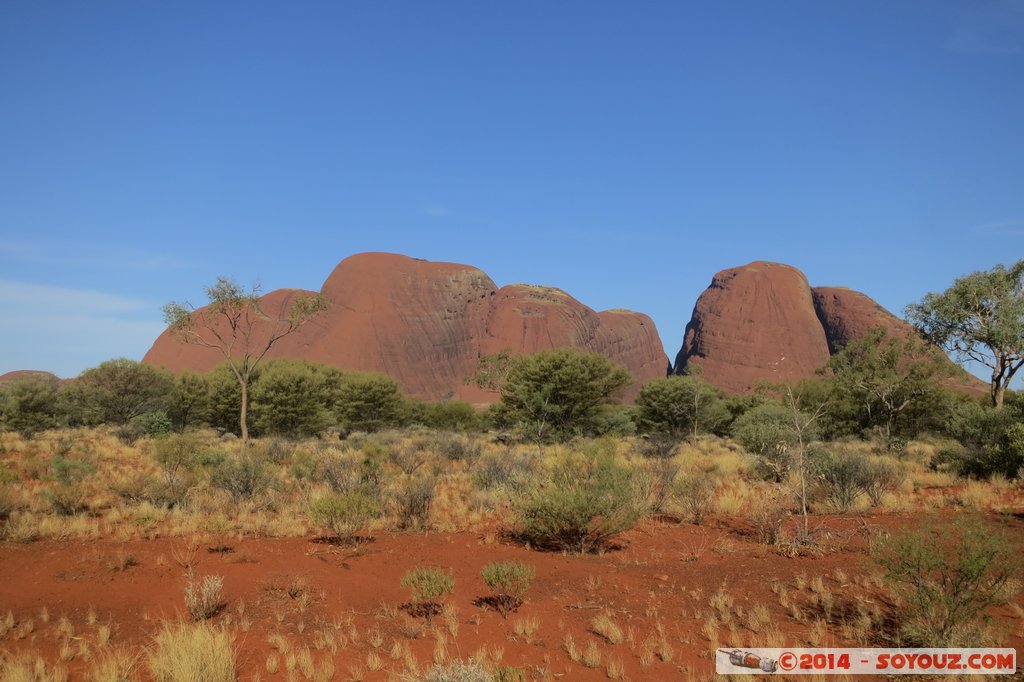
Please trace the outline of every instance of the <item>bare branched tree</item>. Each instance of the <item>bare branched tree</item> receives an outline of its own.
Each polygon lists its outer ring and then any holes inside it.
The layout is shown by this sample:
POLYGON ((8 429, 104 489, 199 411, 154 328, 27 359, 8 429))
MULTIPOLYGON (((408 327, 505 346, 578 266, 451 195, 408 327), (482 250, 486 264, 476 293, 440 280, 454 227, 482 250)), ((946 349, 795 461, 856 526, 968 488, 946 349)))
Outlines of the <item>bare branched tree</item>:
POLYGON ((170 330, 181 342, 218 350, 240 385, 241 403, 239 423, 243 451, 248 443, 247 411, 250 385, 256 368, 277 341, 295 331, 315 316, 327 309, 327 304, 321 295, 295 295, 272 315, 261 309, 259 285, 247 291, 235 282, 225 277, 218 277, 216 284, 205 289, 209 302, 204 308, 196 309, 188 303, 168 303, 163 309, 165 320, 170 330))

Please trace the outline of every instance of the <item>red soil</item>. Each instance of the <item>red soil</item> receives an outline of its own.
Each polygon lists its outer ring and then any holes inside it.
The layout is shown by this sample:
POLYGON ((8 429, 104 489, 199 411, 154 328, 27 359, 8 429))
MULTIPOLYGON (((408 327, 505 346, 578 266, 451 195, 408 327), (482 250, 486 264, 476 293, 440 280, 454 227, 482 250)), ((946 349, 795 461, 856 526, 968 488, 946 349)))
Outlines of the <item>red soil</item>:
MULTIPOLYGON (((795 588, 796 576, 821 577, 835 596, 836 613, 859 603, 891 610, 888 602, 860 579, 870 570, 864 552, 869 531, 902 529, 915 519, 902 514, 864 517, 823 517, 812 522, 828 531, 829 552, 819 557, 786 558, 755 542, 740 519, 716 517, 702 527, 650 520, 622 537, 620 548, 590 556, 546 553, 474 533, 382 534, 358 550, 302 539, 255 539, 234 542, 231 553, 201 551, 196 575, 223 575, 228 607, 213 620, 235 630, 240 678, 285 679, 284 664, 275 676, 265 671, 269 634, 283 633, 296 649, 315 646, 315 633, 324 623, 351 618, 359 637, 333 655, 338 680, 347 679, 350 665, 365 664, 368 651, 377 651, 386 670, 366 673, 365 680, 385 680, 388 670, 401 671, 401 663, 386 656, 393 640, 408 641, 397 623, 405 614, 396 610, 410 595, 398 584, 405 570, 424 564, 452 569, 457 586, 449 601, 458 609, 458 637, 447 637, 450 658, 466 658, 482 645, 504 648, 503 663, 528 669, 544 665, 557 679, 607 680, 604 664, 610 654, 623 663, 627 680, 668 680, 691 674, 700 680, 713 674, 713 656, 696 612, 708 613, 710 597, 722 586, 746 612, 763 603, 790 645, 805 644, 809 625, 795 623, 770 587, 780 581, 813 622, 816 616, 809 591, 795 588), (518 559, 534 566, 538 576, 523 605, 505 621, 495 612, 473 603, 490 592, 479 576, 487 561, 518 559), (675 652, 674 659, 641 666, 639 653, 660 620, 675 652), (608 644, 589 630, 591 618, 606 611, 624 632, 633 631, 636 643, 608 644), (594 639, 604 656, 601 668, 591 669, 570 661, 561 645, 570 632, 581 651, 594 639), (540 626, 529 644, 513 633, 514 621, 533 617, 540 626), (298 578, 309 604, 287 594, 286 586, 298 578), (378 650, 367 643, 367 633, 376 627, 385 637, 378 650), (239 631, 238 605, 242 600, 252 629, 239 631), (839 585, 832 575, 837 568, 848 576, 847 584, 839 585)), ((51 661, 58 661, 56 623, 63 614, 86 640, 105 622, 112 626, 111 646, 146 646, 161 621, 182 618, 184 575, 173 556, 183 540, 159 539, 122 543, 111 540, 0 544, 0 606, 13 611, 17 623, 35 619, 33 632, 17 637, 18 625, 0 641, 0 649, 37 652, 51 661), (130 554, 138 564, 118 571, 119 558, 130 554), (44 606, 51 615, 47 625, 38 616, 44 606), (93 625, 86 621, 91 608, 99 618, 93 625)), ((1003 645, 1024 649, 1024 627, 1008 605, 992 612, 1013 630, 1003 645)), ((423 669, 430 668, 435 640, 428 632, 410 643, 423 669)), ((1024 513, 1001 519, 1010 533, 1024 539, 1024 513)), ((824 645, 849 646, 838 625, 829 627, 824 645)), ((76 658, 64 664, 77 680, 90 665, 76 658)), ((758 635, 738 626, 747 646, 757 646, 758 635)), ((720 646, 734 645, 725 626, 719 634, 720 646)), ((327 651, 312 651, 318 662, 327 651)))

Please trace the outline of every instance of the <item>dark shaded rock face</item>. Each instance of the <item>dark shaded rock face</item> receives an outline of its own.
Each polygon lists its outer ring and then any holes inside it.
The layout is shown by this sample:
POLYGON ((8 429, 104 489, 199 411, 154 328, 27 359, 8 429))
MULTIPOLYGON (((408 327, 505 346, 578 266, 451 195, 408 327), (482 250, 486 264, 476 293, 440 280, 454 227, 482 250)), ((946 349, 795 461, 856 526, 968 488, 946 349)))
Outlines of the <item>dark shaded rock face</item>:
MULTIPOLYGON (((496 396, 464 384, 464 379, 475 372, 479 357, 509 348, 518 354, 558 347, 570 347, 600 353, 627 366, 635 380, 626 397, 634 396, 641 384, 664 373, 666 358, 653 322, 646 315, 624 311, 596 312, 558 289, 513 284, 499 289, 485 273, 471 266, 424 261, 393 254, 365 253, 346 258, 333 270, 320 291, 330 304, 330 310, 278 342, 268 356, 306 359, 347 369, 382 372, 392 376, 407 393, 431 400, 454 397, 478 402, 496 400, 496 396)), ((173 370, 207 371, 225 359, 213 350, 183 344, 164 331, 143 360, 173 370)), ((272 315, 285 308, 296 290, 277 290, 260 299, 265 310, 272 315)))
MULTIPOLYGON (((748 392, 760 381, 796 381, 810 377, 847 343, 862 338, 874 327, 884 327, 891 337, 908 338, 916 333, 911 326, 890 313, 865 294, 841 287, 810 287, 805 276, 799 270, 787 265, 760 261, 718 273, 707 290, 699 297, 686 330, 684 341, 672 371, 681 375, 691 363, 699 365, 704 378, 721 389, 732 392, 748 392)), ((949 385, 977 392, 985 384, 957 368, 949 385)))
POLYGON ((890 313, 865 294, 843 287, 815 287, 812 291, 814 306, 826 336, 830 353, 836 353, 850 341, 862 338, 872 327, 884 327, 890 336, 903 339, 916 335, 912 326, 890 313))

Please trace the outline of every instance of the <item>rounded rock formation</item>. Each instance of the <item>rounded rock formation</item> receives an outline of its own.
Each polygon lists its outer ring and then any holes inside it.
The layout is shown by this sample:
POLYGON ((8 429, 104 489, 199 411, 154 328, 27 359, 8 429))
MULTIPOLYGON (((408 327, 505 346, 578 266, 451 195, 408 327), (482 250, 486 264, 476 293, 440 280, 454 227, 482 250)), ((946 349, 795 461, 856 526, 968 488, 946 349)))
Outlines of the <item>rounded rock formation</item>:
POLYGON ((828 343, 816 312, 806 277, 798 269, 779 263, 757 261, 744 266, 724 270, 715 275, 710 286, 698 299, 686 329, 683 345, 677 357, 673 373, 683 374, 689 366, 700 365, 702 377, 721 389, 732 392, 746 392, 762 381, 782 382, 798 380, 810 376, 830 359, 828 343))
MULTIPOLYGON (((363 253, 346 258, 331 272, 320 291, 330 308, 275 345, 267 357, 299 358, 352 370, 383 372, 395 379, 406 393, 430 400, 458 398, 482 403, 498 398, 464 382, 476 371, 480 357, 509 348, 518 355, 561 346, 601 353, 626 366, 635 377, 626 397, 634 396, 642 383, 665 373, 666 358, 653 322, 645 314, 611 311, 599 314, 565 293, 553 288, 516 285, 500 288, 480 269, 465 265, 426 261, 388 253, 363 253)), ((210 349, 183 344, 165 330, 143 360, 173 370, 206 371, 225 359, 210 349)), ((261 298, 261 306, 273 316, 284 309, 297 290, 278 290, 261 298)))

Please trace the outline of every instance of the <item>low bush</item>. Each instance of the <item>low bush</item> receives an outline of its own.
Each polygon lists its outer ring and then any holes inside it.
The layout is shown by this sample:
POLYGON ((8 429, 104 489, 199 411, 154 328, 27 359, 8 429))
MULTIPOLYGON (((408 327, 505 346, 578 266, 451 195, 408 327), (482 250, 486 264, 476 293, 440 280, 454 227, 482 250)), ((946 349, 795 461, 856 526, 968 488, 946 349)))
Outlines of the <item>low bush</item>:
POLYGON ((422 529, 426 527, 435 492, 436 480, 433 475, 422 475, 409 479, 403 484, 396 487, 391 496, 400 529, 422 529))
POLYGON ((269 488, 272 479, 265 462, 257 458, 248 456, 241 456, 226 459, 215 468, 211 477, 211 485, 229 493, 235 501, 250 500, 263 493, 269 488))
POLYGON ((61 485, 75 485, 96 472, 96 467, 92 462, 63 455, 55 455, 50 462, 50 472, 51 478, 61 485))
POLYGON ((490 562, 482 569, 481 576, 487 586, 494 590, 495 595, 489 600, 501 614, 503 618, 521 604, 535 577, 535 570, 530 566, 522 562, 512 561, 490 562))
POLYGON ((760 543, 768 545, 777 545, 781 539, 783 526, 786 520, 790 515, 790 511, 778 494, 765 494, 754 499, 749 510, 749 519, 755 536, 760 543))
POLYGON ((223 578, 219 576, 207 575, 199 581, 190 578, 185 587, 185 599, 186 607, 193 621, 207 620, 217 614, 225 605, 223 594, 223 578))
POLYGON ((409 609, 412 614, 425 616, 429 620, 441 611, 439 601, 445 594, 449 594, 453 591, 455 583, 454 578, 451 573, 437 567, 419 567, 406 572, 403 576, 400 583, 402 587, 410 590, 412 601, 409 609))
POLYGON ((313 500, 310 505, 308 515, 311 521, 316 525, 330 530, 336 538, 346 540, 355 539, 368 522, 380 514, 378 501, 363 491, 355 490, 345 493, 330 493, 313 500))
POLYGON ((89 492, 82 484, 59 484, 47 490, 42 495, 54 513, 63 516, 71 516, 88 509, 89 492))
POLYGON ((933 523, 878 541, 872 549, 873 560, 884 570, 884 579, 900 605, 897 613, 898 627, 894 634, 897 645, 930 647, 977 646, 984 639, 982 623, 987 607, 1006 602, 1017 585, 1016 577, 1021 567, 1021 548, 1007 533, 999 532, 974 517, 947 524, 933 523))
POLYGON ((859 453, 836 450, 831 451, 818 447, 810 452, 812 469, 820 481, 824 499, 835 511, 844 512, 853 508, 862 495, 867 495, 873 505, 879 504, 884 493, 894 490, 899 487, 903 479, 903 471, 896 463, 887 459, 867 457, 859 453))
POLYGON ((569 456, 557 465, 549 482, 527 497, 520 505, 523 527, 523 537, 538 547, 550 549, 564 549, 582 553, 591 552, 606 547, 613 537, 633 527, 641 515, 642 509, 636 498, 632 470, 616 463, 612 454, 600 453, 594 456, 569 456))
POLYGON ((844 454, 840 455, 819 448, 811 452, 811 468, 822 483, 823 497, 830 507, 839 512, 845 512, 853 507, 861 495, 865 494, 872 477, 872 471, 865 456, 857 454, 844 454))
POLYGON ((483 490, 493 490, 502 488, 509 492, 522 492, 526 490, 535 475, 535 459, 527 454, 511 450, 495 455, 484 455, 475 462, 471 470, 474 483, 477 487, 483 490))
POLYGON ((705 517, 714 507, 715 484, 708 476, 691 475, 678 478, 672 485, 672 493, 675 500, 690 521, 697 525, 701 525, 705 517))

